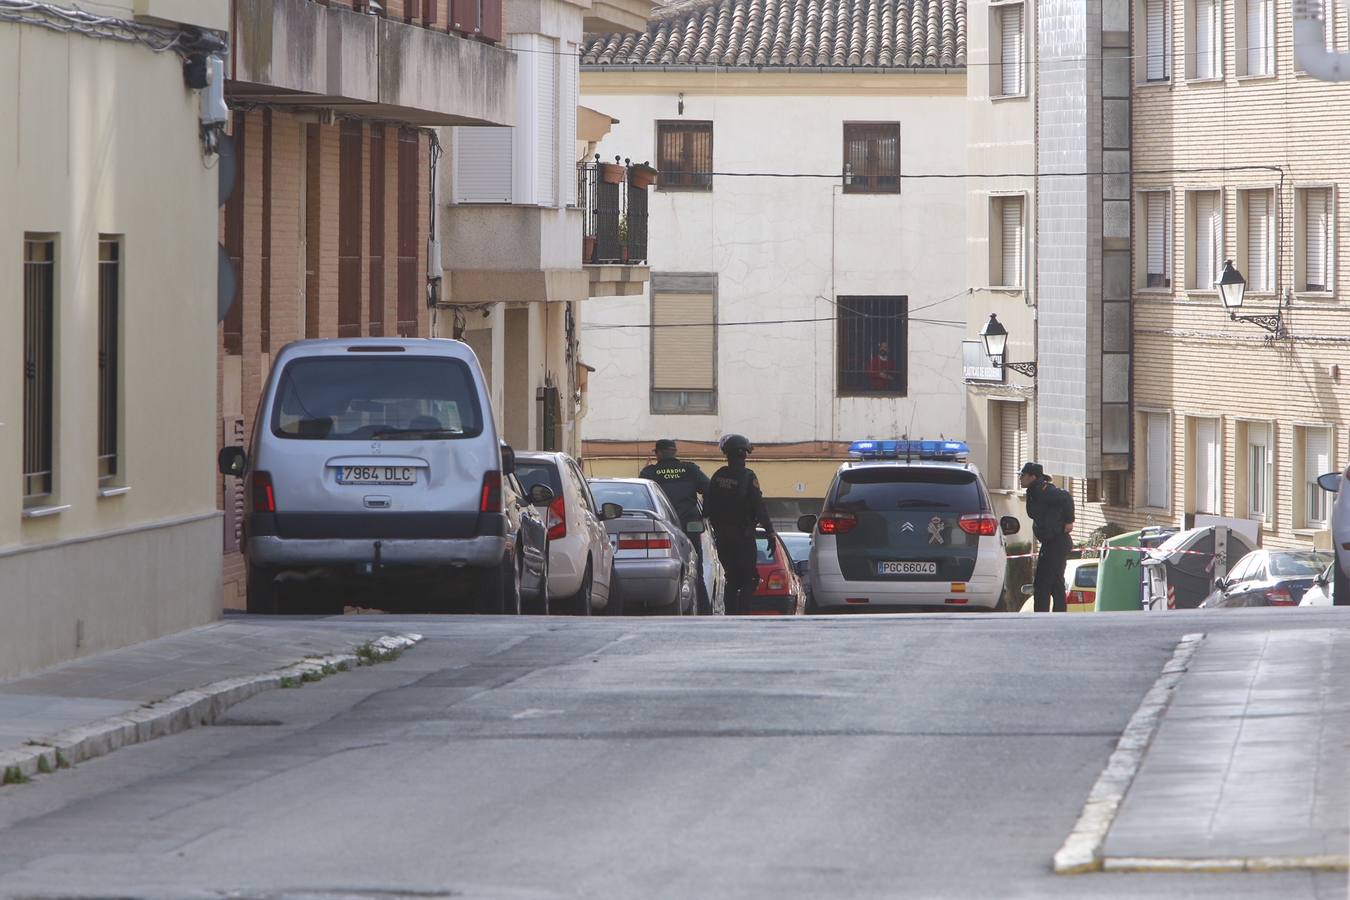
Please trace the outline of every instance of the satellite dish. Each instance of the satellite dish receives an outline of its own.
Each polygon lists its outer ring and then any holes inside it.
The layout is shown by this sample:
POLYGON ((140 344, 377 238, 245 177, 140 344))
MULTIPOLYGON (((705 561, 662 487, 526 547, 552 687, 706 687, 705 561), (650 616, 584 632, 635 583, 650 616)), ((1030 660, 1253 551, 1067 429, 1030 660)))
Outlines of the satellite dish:
POLYGON ((218 322, 223 322, 234 305, 239 284, 239 276, 233 261, 223 246, 218 244, 218 322))

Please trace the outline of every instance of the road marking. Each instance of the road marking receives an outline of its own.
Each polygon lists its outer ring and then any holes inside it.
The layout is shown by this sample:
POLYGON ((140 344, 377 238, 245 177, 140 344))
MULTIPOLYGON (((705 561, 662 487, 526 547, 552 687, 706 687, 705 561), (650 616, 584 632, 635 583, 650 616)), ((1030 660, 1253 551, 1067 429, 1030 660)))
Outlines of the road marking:
POLYGON ((562 715, 566 711, 554 709, 550 710, 534 708, 530 708, 514 714, 510 717, 514 720, 518 720, 538 718, 549 716, 562 715))
POLYGON ((1175 689, 1204 636, 1203 632, 1183 636, 1175 649, 1173 655, 1132 716, 1106 766, 1091 790, 1080 817, 1054 858, 1054 871, 1058 874, 1077 874, 1103 869, 1103 845, 1125 795, 1134 779, 1175 689))

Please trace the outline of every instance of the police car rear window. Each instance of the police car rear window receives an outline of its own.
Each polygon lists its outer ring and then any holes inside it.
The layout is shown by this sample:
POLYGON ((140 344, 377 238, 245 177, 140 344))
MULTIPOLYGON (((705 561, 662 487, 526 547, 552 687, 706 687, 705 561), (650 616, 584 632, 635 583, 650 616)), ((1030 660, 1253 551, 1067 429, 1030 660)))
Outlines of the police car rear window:
POLYGON ((980 490, 975 473, 965 469, 878 466, 854 469, 842 472, 836 485, 832 505, 836 509, 857 512, 870 511, 877 512, 908 509, 947 510, 965 512, 981 511, 982 507, 980 490))

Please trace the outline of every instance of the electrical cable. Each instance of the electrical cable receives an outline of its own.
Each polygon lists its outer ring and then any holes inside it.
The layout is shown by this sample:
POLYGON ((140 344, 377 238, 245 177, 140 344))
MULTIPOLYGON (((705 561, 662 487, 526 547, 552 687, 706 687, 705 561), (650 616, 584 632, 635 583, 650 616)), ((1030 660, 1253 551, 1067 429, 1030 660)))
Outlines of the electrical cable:
POLYGON ((156 52, 174 52, 184 57, 194 54, 224 54, 228 49, 228 42, 216 33, 191 27, 175 30, 161 28, 110 16, 100 16, 77 9, 64 8, 38 0, 0 0, 0 21, 33 26, 53 31, 127 43, 139 43, 156 52))

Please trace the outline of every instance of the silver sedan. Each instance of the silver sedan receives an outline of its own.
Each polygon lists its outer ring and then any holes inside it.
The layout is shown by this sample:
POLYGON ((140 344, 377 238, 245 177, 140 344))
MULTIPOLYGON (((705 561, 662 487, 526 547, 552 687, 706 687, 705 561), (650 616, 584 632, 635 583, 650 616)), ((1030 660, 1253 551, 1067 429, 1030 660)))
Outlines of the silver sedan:
POLYGON ((645 609, 676 615, 697 615, 697 581, 702 576, 693 543, 701 534, 701 522, 692 526, 700 531, 687 535, 670 501, 655 483, 640 479, 593 479, 589 484, 597 503, 619 505, 623 510, 622 516, 605 521, 605 525, 615 549, 615 577, 620 585, 626 610, 645 609))

